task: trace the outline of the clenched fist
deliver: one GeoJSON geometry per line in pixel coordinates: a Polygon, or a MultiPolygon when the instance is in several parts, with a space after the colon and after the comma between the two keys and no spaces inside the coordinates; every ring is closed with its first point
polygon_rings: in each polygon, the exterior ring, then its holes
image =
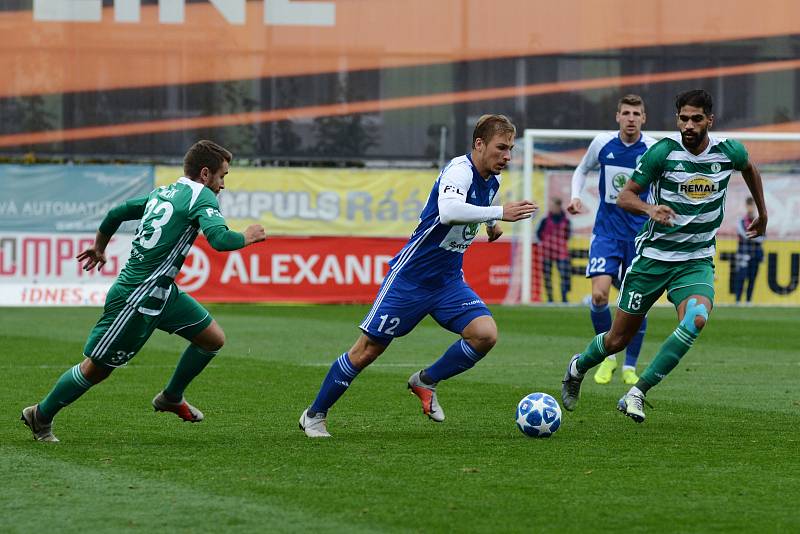
{"type": "Polygon", "coordinates": [[[266,240],[266,234],[265,230],[262,225],[258,224],[248,226],[244,232],[245,240],[245,245],[249,245],[258,242],[266,240]]]}

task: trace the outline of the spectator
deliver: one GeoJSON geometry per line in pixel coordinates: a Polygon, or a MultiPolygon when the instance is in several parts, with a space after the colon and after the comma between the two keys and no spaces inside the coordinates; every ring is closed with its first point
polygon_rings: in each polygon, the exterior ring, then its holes
{"type": "Polygon", "coordinates": [[[548,302],[553,302],[552,285],[552,266],[555,262],[561,279],[561,301],[567,303],[567,295],[571,285],[570,258],[567,244],[571,234],[571,224],[562,207],[562,200],[556,197],[550,200],[548,215],[540,221],[537,231],[541,251],[543,275],[548,302]]]}
{"type": "Polygon", "coordinates": [[[736,256],[734,279],[734,291],[737,305],[741,302],[744,286],[747,285],[746,296],[746,303],[751,304],[755,280],[761,263],[763,259],[763,245],[764,235],[751,238],[746,237],[746,230],[755,218],[755,205],[752,197],[747,197],[746,202],[746,215],[737,223],[738,245],[736,256]]]}

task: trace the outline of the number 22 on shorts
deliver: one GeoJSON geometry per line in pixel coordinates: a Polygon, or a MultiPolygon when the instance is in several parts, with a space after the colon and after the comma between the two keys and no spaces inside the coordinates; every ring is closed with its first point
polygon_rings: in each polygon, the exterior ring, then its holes
{"type": "Polygon", "coordinates": [[[588,272],[590,273],[603,272],[605,271],[606,259],[605,257],[600,257],[598,258],[591,258],[589,267],[588,272]]]}

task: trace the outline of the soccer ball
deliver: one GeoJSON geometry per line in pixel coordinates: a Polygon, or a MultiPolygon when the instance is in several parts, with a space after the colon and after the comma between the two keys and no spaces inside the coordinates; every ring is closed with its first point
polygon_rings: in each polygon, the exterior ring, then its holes
{"type": "Polygon", "coordinates": [[[546,393],[536,392],[528,395],[519,402],[516,412],[516,423],[519,430],[529,437],[548,437],[559,429],[561,422],[561,408],[555,399],[546,393]]]}

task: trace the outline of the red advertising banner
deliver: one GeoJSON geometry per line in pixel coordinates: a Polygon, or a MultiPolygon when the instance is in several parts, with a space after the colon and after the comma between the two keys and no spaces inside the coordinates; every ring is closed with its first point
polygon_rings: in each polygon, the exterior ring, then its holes
{"type": "MultiPolygon", "coordinates": [[[[195,243],[177,280],[180,287],[202,302],[237,302],[282,301],[327,303],[342,302],[371,303],[388,269],[388,262],[402,247],[406,240],[397,238],[313,237],[277,237],[238,251],[222,253],[213,250],[202,236],[195,243]]],[[[475,241],[466,254],[464,267],[466,280],[487,303],[499,303],[505,300],[511,284],[510,254],[511,248],[510,242],[497,242],[475,241]]]]}
{"type": "Polygon", "coordinates": [[[75,257],[94,242],[94,235],[86,233],[24,233],[0,232],[0,306],[102,306],[105,300],[106,293],[130,255],[131,234],[119,233],[113,237],[106,250],[107,263],[101,270],[88,272],[83,270],[75,257]]]}
{"type": "MultiPolygon", "coordinates": [[[[214,251],[202,236],[197,239],[176,282],[202,302],[250,302],[371,303],[388,269],[388,262],[406,242],[401,238],[352,237],[284,237],[269,238],[265,242],[237,251],[222,253],[214,251]]],[[[0,233],[0,306],[102,306],[107,292],[130,254],[130,236],[122,234],[113,238],[107,250],[108,262],[102,271],[83,272],[74,256],[94,240],[90,234],[22,234],[0,233]]],[[[467,281],[484,301],[491,304],[518,303],[520,295],[519,248],[511,239],[488,244],[482,235],[471,245],[464,258],[464,273],[467,281]]],[[[795,241],[768,241],[764,245],[764,260],[755,283],[754,300],[760,304],[797,305],[800,285],[800,255],[795,241]]],[[[733,286],[737,257],[735,240],[720,239],[716,258],[717,302],[725,305],[734,303],[733,286]]],[[[571,289],[568,296],[570,304],[588,303],[591,293],[590,283],[584,276],[588,246],[588,238],[576,237],[570,241],[571,289]]],[[[542,302],[542,269],[538,245],[532,249],[533,261],[532,302],[542,302]]],[[[553,288],[559,288],[560,276],[554,272],[553,288]]],[[[612,290],[612,302],[617,298],[612,290]]]]}

